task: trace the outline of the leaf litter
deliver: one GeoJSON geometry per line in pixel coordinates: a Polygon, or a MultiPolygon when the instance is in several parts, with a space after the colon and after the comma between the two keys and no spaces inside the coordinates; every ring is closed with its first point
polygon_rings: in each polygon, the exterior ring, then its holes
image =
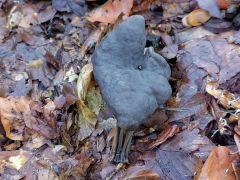
{"type": "MultiPolygon", "coordinates": [[[[209,7],[199,1],[194,3],[187,1],[153,1],[149,0],[121,1],[108,1],[103,4],[97,1],[78,1],[74,0],[58,1],[51,1],[26,2],[4,1],[0,3],[1,11],[0,44],[0,133],[0,177],[4,179],[15,178],[69,179],[104,179],[108,178],[117,179],[182,179],[186,178],[207,179],[218,179],[224,177],[231,179],[239,178],[239,137],[240,133],[239,109],[240,105],[239,94],[240,71],[238,67],[240,62],[239,55],[239,31],[234,31],[231,21],[215,21],[212,16],[219,16],[221,10],[215,2],[209,1],[209,7]],[[108,23],[113,25],[132,14],[142,14],[146,19],[148,38],[147,46],[152,46],[167,59],[172,69],[171,82],[173,89],[173,95],[167,104],[167,108],[175,108],[175,111],[169,111],[159,110],[149,118],[148,122],[135,133],[130,155],[130,163],[126,165],[115,165],[110,162],[111,150],[111,143],[116,122],[110,110],[104,104],[98,87],[94,80],[91,62],[91,55],[105,34],[112,30],[108,23]],[[208,10],[211,16],[208,22],[192,27],[183,27],[182,18],[186,16],[192,16],[191,12],[199,8],[208,10]],[[160,120],[165,123],[159,124],[160,120]]],[[[194,20],[202,17],[190,17],[194,20]]]]}

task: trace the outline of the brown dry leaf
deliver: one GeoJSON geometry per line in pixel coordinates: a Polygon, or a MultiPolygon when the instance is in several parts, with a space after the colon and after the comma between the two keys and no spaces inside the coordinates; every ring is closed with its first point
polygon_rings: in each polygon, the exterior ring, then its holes
{"type": "Polygon", "coordinates": [[[136,1],[134,1],[133,9],[131,10],[134,12],[144,11],[150,9],[150,8],[152,5],[157,3],[158,2],[160,1],[158,0],[141,0],[140,2],[136,1]]]}
{"type": "Polygon", "coordinates": [[[48,41],[45,40],[44,37],[41,36],[37,36],[32,34],[28,32],[23,31],[19,31],[18,34],[19,37],[22,41],[31,46],[36,46],[34,47],[42,46],[48,44],[48,41]]]}
{"type": "Polygon", "coordinates": [[[77,103],[78,109],[78,126],[80,127],[80,131],[78,136],[78,140],[82,141],[82,140],[91,135],[92,132],[94,131],[97,120],[96,116],[99,112],[101,107],[102,101],[102,100],[99,88],[95,88],[97,87],[93,86],[94,83],[93,78],[93,66],[90,64],[86,64],[82,69],[77,82],[77,91],[78,99],[77,103]]]}
{"type": "Polygon", "coordinates": [[[45,8],[37,14],[36,15],[37,23],[40,24],[46,22],[50,20],[55,16],[56,12],[57,12],[55,8],[51,6],[49,6],[45,8]]]}
{"type": "Polygon", "coordinates": [[[199,180],[215,180],[221,179],[234,180],[236,179],[232,165],[232,162],[237,159],[237,154],[233,155],[230,149],[226,147],[222,146],[218,146],[220,147],[215,147],[210,154],[202,169],[202,171],[199,177],[199,180]]]}
{"type": "Polygon", "coordinates": [[[239,135],[235,134],[234,137],[234,139],[236,143],[238,150],[239,154],[240,152],[240,139],[239,135]]]}
{"type": "Polygon", "coordinates": [[[31,129],[37,132],[47,138],[52,139],[53,139],[59,136],[58,129],[56,125],[56,115],[54,112],[56,107],[54,103],[50,100],[46,105],[43,105],[41,102],[37,101],[31,101],[30,105],[29,103],[30,109],[30,113],[31,117],[27,119],[25,119],[26,126],[31,129]]]}
{"type": "Polygon", "coordinates": [[[169,151],[172,153],[176,152],[180,152],[188,154],[190,153],[195,155],[199,157],[203,160],[205,160],[211,151],[212,148],[216,146],[205,136],[201,136],[200,133],[199,129],[194,127],[195,128],[189,129],[188,129],[179,133],[170,141],[168,141],[161,145],[158,149],[160,151],[169,151]]]}
{"type": "Polygon", "coordinates": [[[0,98],[0,117],[7,137],[13,140],[22,140],[24,139],[23,134],[26,127],[25,126],[25,119],[29,119],[30,118],[29,114],[30,110],[29,106],[30,100],[28,97],[9,97],[5,98],[0,98]]]}
{"type": "Polygon", "coordinates": [[[240,101],[239,97],[225,90],[219,89],[218,88],[218,84],[217,82],[208,80],[206,87],[206,91],[211,95],[215,97],[225,108],[230,109],[228,108],[240,109],[240,101]]]}
{"type": "Polygon", "coordinates": [[[168,139],[172,137],[179,132],[180,129],[179,128],[177,125],[172,125],[174,126],[168,126],[158,135],[157,140],[151,143],[149,147],[151,149],[152,149],[163,143],[168,139]]]}
{"type": "Polygon", "coordinates": [[[1,9],[0,12],[0,25],[1,23],[0,32],[0,42],[7,36],[9,32],[8,31],[6,26],[7,24],[7,20],[5,16],[4,17],[4,13],[1,9]]]}
{"type": "Polygon", "coordinates": [[[0,152],[0,168],[1,178],[4,179],[23,179],[21,178],[28,179],[48,179],[57,180],[59,179],[58,175],[60,174],[60,169],[61,171],[59,164],[63,162],[62,161],[61,157],[54,153],[52,148],[46,148],[46,149],[37,153],[37,156],[34,156],[31,152],[27,151],[20,150],[16,151],[6,151],[0,152]],[[42,158],[38,158],[40,154],[42,158]],[[22,177],[20,178],[12,178],[14,177],[22,177]]]}
{"type": "Polygon", "coordinates": [[[38,132],[39,133],[44,136],[51,139],[52,139],[58,136],[56,124],[56,118],[54,112],[55,108],[55,104],[50,100],[44,107],[40,102],[33,101],[28,97],[12,97],[10,96],[6,98],[0,98],[0,113],[1,121],[6,132],[7,137],[13,140],[24,140],[23,134],[25,133],[26,127],[38,132]]]}
{"type": "Polygon", "coordinates": [[[160,175],[156,172],[150,169],[141,169],[139,170],[138,170],[130,174],[126,174],[128,175],[123,179],[130,180],[160,180],[160,175]]]}
{"type": "Polygon", "coordinates": [[[90,21],[93,22],[97,22],[95,21],[106,23],[110,23],[114,24],[115,22],[122,13],[123,15],[123,19],[126,19],[129,15],[131,11],[131,9],[133,5],[133,0],[108,0],[107,2],[98,8],[89,13],[86,18],[90,21]]]}

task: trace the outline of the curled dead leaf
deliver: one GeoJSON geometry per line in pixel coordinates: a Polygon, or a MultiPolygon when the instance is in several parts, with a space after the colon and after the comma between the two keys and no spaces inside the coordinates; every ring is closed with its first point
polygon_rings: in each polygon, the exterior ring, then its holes
{"type": "Polygon", "coordinates": [[[95,21],[106,23],[110,23],[114,24],[114,23],[122,13],[124,19],[128,17],[130,13],[131,9],[133,5],[133,0],[117,0],[111,1],[113,0],[108,0],[107,2],[98,8],[89,13],[86,18],[90,21],[93,22],[97,22],[95,21]]]}
{"type": "Polygon", "coordinates": [[[132,173],[127,175],[125,178],[127,180],[142,180],[146,179],[155,180],[160,180],[160,175],[154,171],[150,169],[141,169],[139,170],[138,170],[132,173]]]}
{"type": "Polygon", "coordinates": [[[238,155],[236,154],[234,155],[229,148],[222,146],[217,147],[213,148],[209,156],[202,169],[201,173],[199,177],[199,180],[222,179],[234,180],[236,179],[234,171],[232,166],[232,162],[238,158],[238,155]]]}
{"type": "Polygon", "coordinates": [[[155,141],[150,144],[149,148],[152,149],[163,143],[168,139],[172,137],[179,132],[180,129],[179,128],[177,125],[172,125],[174,126],[169,126],[164,129],[158,136],[156,141],[155,141]]]}

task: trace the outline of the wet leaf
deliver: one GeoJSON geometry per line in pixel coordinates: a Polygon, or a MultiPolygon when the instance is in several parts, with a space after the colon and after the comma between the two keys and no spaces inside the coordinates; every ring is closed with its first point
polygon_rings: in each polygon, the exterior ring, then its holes
{"type": "Polygon", "coordinates": [[[87,15],[87,19],[92,22],[97,22],[95,21],[106,23],[110,23],[114,24],[114,23],[122,13],[123,16],[123,19],[125,19],[129,16],[131,9],[133,5],[133,0],[117,0],[111,1],[113,0],[108,0],[105,4],[94,10],[87,15]]]}
{"type": "Polygon", "coordinates": [[[231,150],[226,147],[222,146],[220,146],[215,148],[211,151],[211,152],[208,158],[203,167],[200,175],[199,180],[212,179],[225,179],[232,180],[236,179],[232,165],[233,160],[235,160],[237,159],[237,155],[233,155],[231,151],[231,150]]]}

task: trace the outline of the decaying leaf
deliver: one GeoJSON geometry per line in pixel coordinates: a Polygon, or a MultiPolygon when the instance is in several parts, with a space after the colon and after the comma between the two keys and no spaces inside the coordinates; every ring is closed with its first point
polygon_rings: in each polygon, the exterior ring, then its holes
{"type": "Polygon", "coordinates": [[[217,99],[225,108],[230,109],[228,108],[240,109],[240,99],[236,95],[229,92],[225,90],[219,89],[218,88],[218,82],[214,82],[208,81],[206,88],[206,91],[217,99]]]}
{"type": "Polygon", "coordinates": [[[127,180],[132,180],[147,179],[156,180],[160,180],[160,175],[156,172],[150,169],[141,169],[139,170],[138,170],[132,173],[127,175],[125,178],[127,180]]]}
{"type": "Polygon", "coordinates": [[[93,131],[94,131],[97,120],[96,116],[101,108],[102,100],[99,88],[94,87],[93,76],[93,68],[91,64],[88,64],[83,67],[81,72],[79,75],[77,83],[77,92],[78,98],[77,102],[78,110],[78,125],[80,129],[78,140],[82,140],[89,136],[93,131]]]}
{"type": "Polygon", "coordinates": [[[176,125],[172,125],[174,126],[169,126],[164,129],[158,136],[156,141],[152,142],[149,147],[151,149],[152,149],[165,142],[165,141],[173,136],[179,132],[179,127],[176,125]]]}
{"type": "Polygon", "coordinates": [[[133,0],[117,0],[111,1],[113,0],[108,0],[107,2],[98,8],[94,10],[88,14],[87,19],[92,22],[97,22],[95,21],[106,23],[110,23],[114,24],[114,23],[122,13],[124,19],[128,17],[130,13],[131,9],[133,5],[133,0]]]}
{"type": "Polygon", "coordinates": [[[229,148],[222,146],[218,146],[220,147],[215,147],[210,154],[202,169],[201,173],[199,177],[199,180],[214,180],[221,179],[234,180],[236,179],[234,171],[232,165],[233,160],[236,160],[237,158],[237,154],[234,155],[229,148]]]}

